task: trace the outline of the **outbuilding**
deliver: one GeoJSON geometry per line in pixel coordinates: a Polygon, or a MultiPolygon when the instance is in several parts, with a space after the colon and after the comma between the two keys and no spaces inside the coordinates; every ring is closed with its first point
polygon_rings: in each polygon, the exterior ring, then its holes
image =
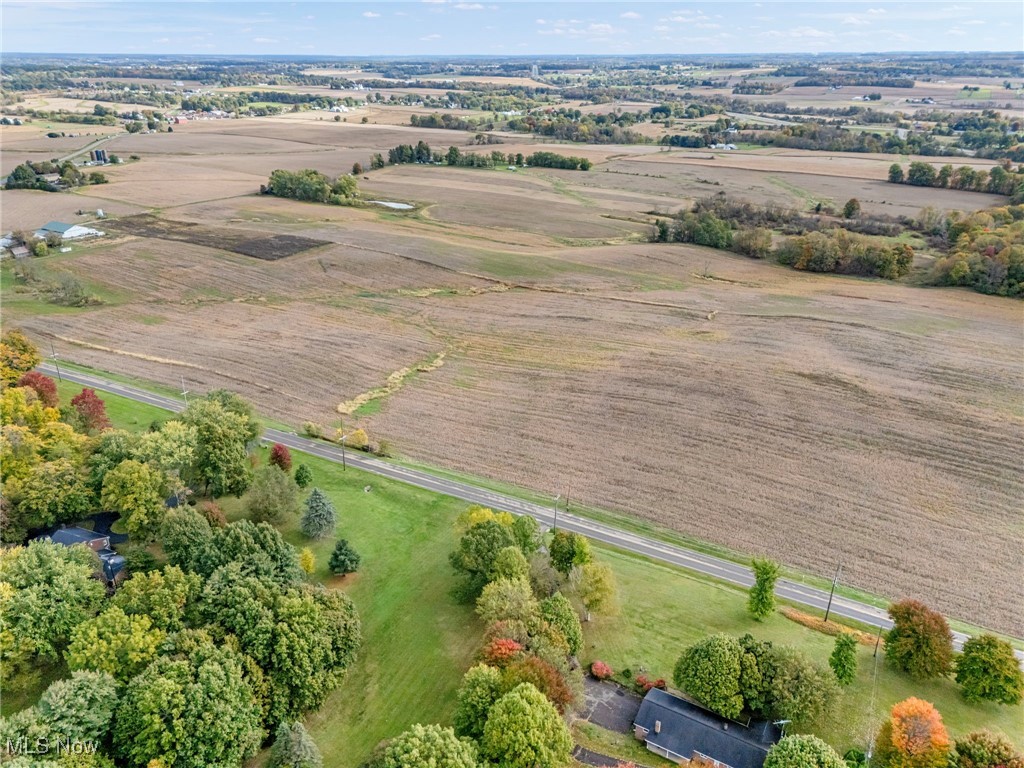
{"type": "Polygon", "coordinates": [[[72,240],[86,237],[103,236],[103,232],[87,227],[81,225],[71,224],[55,221],[50,221],[34,233],[37,238],[44,239],[48,236],[54,234],[59,236],[64,240],[72,240]]]}

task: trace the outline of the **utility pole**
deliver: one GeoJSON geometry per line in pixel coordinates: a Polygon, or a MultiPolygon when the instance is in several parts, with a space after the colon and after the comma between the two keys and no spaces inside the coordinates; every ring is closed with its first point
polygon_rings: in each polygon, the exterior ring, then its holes
{"type": "Polygon", "coordinates": [[[181,387],[182,385],[181,393],[183,397],[185,403],[186,409],[188,406],[188,396],[189,392],[186,388],[183,376],[181,376],[181,387]]]}
{"type": "Polygon", "coordinates": [[[876,660],[876,672],[877,670],[877,659],[882,631],[882,626],[879,624],[874,651],[874,657],[876,660]]]}
{"type": "Polygon", "coordinates": [[[824,619],[827,624],[829,617],[832,603],[835,590],[840,576],[842,565],[838,564],[836,572],[832,584],[828,603],[824,619]]]}
{"type": "Polygon", "coordinates": [[[62,378],[60,370],[58,361],[59,355],[55,351],[52,339],[50,343],[51,347],[51,358],[53,362],[57,372],[58,380],[62,382],[62,378]]]}
{"type": "Polygon", "coordinates": [[[343,471],[347,471],[347,467],[345,447],[345,441],[348,436],[347,434],[341,436],[340,441],[342,451],[342,455],[343,471]]]}
{"type": "Polygon", "coordinates": [[[558,504],[561,497],[561,493],[554,498],[553,505],[554,518],[553,531],[557,531],[558,504]]]}

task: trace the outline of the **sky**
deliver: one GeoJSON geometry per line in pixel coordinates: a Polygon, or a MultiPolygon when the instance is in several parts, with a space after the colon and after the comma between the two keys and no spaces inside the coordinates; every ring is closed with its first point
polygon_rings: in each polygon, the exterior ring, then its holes
{"type": "Polygon", "coordinates": [[[0,52],[168,54],[265,54],[310,56],[640,54],[922,51],[1020,51],[1024,45],[1024,4],[1016,0],[938,2],[857,0],[806,2],[709,0],[705,2],[628,2],[607,0],[567,2],[507,2],[484,0],[425,0],[413,2],[361,2],[353,0],[326,2],[254,2],[250,0],[167,1],[155,0],[0,0],[0,52]]]}

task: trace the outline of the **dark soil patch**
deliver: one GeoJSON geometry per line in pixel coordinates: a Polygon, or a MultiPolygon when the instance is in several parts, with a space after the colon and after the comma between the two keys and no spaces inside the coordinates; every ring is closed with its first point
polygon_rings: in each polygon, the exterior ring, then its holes
{"type": "Polygon", "coordinates": [[[181,242],[228,251],[264,260],[276,260],[294,255],[330,243],[326,241],[307,237],[237,229],[211,227],[195,223],[161,219],[152,215],[145,214],[123,218],[108,224],[109,228],[126,234],[181,242]]]}

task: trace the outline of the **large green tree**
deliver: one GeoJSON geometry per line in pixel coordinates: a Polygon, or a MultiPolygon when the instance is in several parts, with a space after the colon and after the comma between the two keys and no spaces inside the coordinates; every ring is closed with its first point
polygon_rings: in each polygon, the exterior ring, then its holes
{"type": "Polygon", "coordinates": [[[94,510],[96,498],[88,484],[84,469],[72,460],[63,457],[35,465],[28,476],[17,487],[12,499],[19,513],[32,527],[45,526],[74,521],[94,510]]]}
{"type": "Polygon", "coordinates": [[[764,763],[764,768],[846,768],[846,763],[833,748],[816,736],[810,735],[792,735],[785,737],[770,749],[764,763]]]}
{"type": "Polygon", "coordinates": [[[569,600],[562,593],[557,593],[540,602],[541,616],[561,633],[568,645],[570,653],[574,656],[578,655],[583,646],[583,633],[579,617],[569,600]]]}
{"type": "Polygon", "coordinates": [[[830,656],[829,663],[838,683],[843,686],[847,686],[853,683],[856,677],[857,665],[857,641],[854,635],[847,633],[841,633],[836,638],[833,650],[830,656]]]}
{"type": "Polygon", "coordinates": [[[589,543],[586,538],[577,533],[559,530],[554,533],[549,546],[549,553],[552,566],[563,575],[567,575],[575,568],[580,567],[590,562],[592,558],[589,543]]]}
{"type": "Polygon", "coordinates": [[[616,584],[614,574],[609,566],[603,563],[589,562],[573,572],[573,582],[575,591],[585,609],[585,619],[589,621],[592,613],[606,613],[611,611],[615,603],[616,591],[616,584]]]}
{"type": "Polygon", "coordinates": [[[129,615],[144,615],[149,617],[154,627],[169,632],[176,631],[184,627],[186,613],[199,594],[202,587],[202,578],[194,573],[186,573],[180,567],[170,565],[161,570],[135,574],[120,587],[112,598],[112,603],[129,615]]]}
{"type": "Polygon", "coordinates": [[[510,546],[502,549],[496,557],[492,571],[492,579],[528,579],[530,574],[530,565],[518,546],[510,546]]]}
{"type": "Polygon", "coordinates": [[[352,605],[344,595],[333,599],[321,588],[283,587],[268,576],[248,575],[237,561],[217,570],[206,583],[199,606],[202,617],[221,632],[236,636],[242,649],[260,665],[270,686],[270,722],[274,723],[296,719],[304,713],[318,708],[338,682],[341,674],[351,661],[359,641],[359,625],[352,605]]]}
{"type": "Polygon", "coordinates": [[[780,571],[778,563],[768,559],[753,559],[752,564],[755,580],[750,590],[747,604],[748,610],[755,619],[760,621],[769,616],[775,611],[776,604],[775,587],[780,571]]]}
{"type": "Polygon", "coordinates": [[[161,529],[161,538],[164,550],[170,563],[187,571],[205,573],[204,569],[206,561],[213,556],[210,551],[213,546],[213,530],[207,518],[197,510],[190,507],[169,510],[165,516],[161,529]]]}
{"type": "Polygon", "coordinates": [[[485,585],[490,581],[495,560],[502,549],[516,544],[515,538],[509,527],[494,520],[487,520],[471,527],[462,535],[457,548],[450,556],[451,565],[463,579],[459,592],[465,599],[472,599],[479,595],[485,585]]]}
{"type": "Polygon", "coordinates": [[[477,768],[477,750],[473,743],[466,739],[460,739],[451,728],[434,724],[428,725],[414,724],[407,730],[390,741],[384,750],[382,768],[456,768],[477,768]]]}
{"type": "Polygon", "coordinates": [[[167,486],[166,477],[163,472],[147,464],[130,459],[122,462],[108,472],[103,479],[101,500],[104,508],[120,514],[128,533],[133,539],[148,541],[157,537],[166,509],[165,501],[167,486]]]}
{"type": "Polygon", "coordinates": [[[152,626],[150,618],[145,615],[129,615],[114,605],[97,616],[78,625],[73,632],[66,656],[68,666],[73,670],[90,670],[110,674],[120,682],[125,682],[139,673],[156,657],[160,646],[165,637],[165,632],[152,626]]]}
{"type": "Polygon", "coordinates": [[[70,677],[53,682],[41,696],[38,705],[39,713],[53,732],[73,741],[103,743],[110,731],[118,698],[118,687],[114,678],[109,674],[91,671],[74,671],[70,677]]]}
{"type": "Polygon", "coordinates": [[[502,694],[502,678],[499,669],[483,664],[477,664],[465,674],[458,692],[454,722],[455,732],[461,736],[466,736],[478,741],[482,737],[490,710],[502,694]]]}
{"type": "Polygon", "coordinates": [[[991,634],[984,634],[970,638],[964,643],[961,654],[957,657],[955,678],[960,687],[964,699],[969,702],[991,701],[1007,705],[1016,705],[1020,703],[1024,694],[1024,673],[1011,645],[991,634]]]}
{"type": "Polygon", "coordinates": [[[674,668],[673,681],[676,686],[713,711],[726,717],[737,719],[742,712],[744,705],[740,684],[742,648],[736,639],[723,634],[717,634],[708,637],[687,648],[679,658],[674,668]]]}
{"type": "Polygon", "coordinates": [[[969,733],[955,740],[954,758],[950,763],[955,768],[1024,768],[1024,755],[1004,736],[985,730],[969,733]]]}
{"type": "Polygon", "coordinates": [[[197,442],[195,450],[194,461],[187,474],[187,479],[202,485],[207,492],[215,496],[230,495],[240,496],[251,484],[252,472],[248,457],[247,446],[251,433],[251,424],[244,416],[225,408],[220,402],[210,399],[194,400],[181,416],[182,421],[195,429],[197,442]]]}
{"type": "Polygon", "coordinates": [[[298,488],[290,474],[274,465],[267,465],[257,470],[247,498],[247,504],[251,519],[255,522],[266,522],[278,525],[294,515],[298,509],[298,488]]]}
{"type": "Polygon", "coordinates": [[[0,550],[0,613],[3,629],[10,634],[10,644],[3,643],[4,655],[20,649],[54,660],[58,658],[76,626],[96,615],[104,595],[103,585],[92,576],[98,570],[99,562],[94,553],[85,547],[68,547],[37,539],[24,547],[0,550]]]}
{"type": "Polygon", "coordinates": [[[481,743],[481,754],[504,768],[554,768],[564,765],[569,759],[573,742],[565,723],[552,703],[530,683],[523,683],[499,699],[490,710],[481,743]]]}
{"type": "Polygon", "coordinates": [[[806,725],[816,721],[829,711],[836,694],[836,683],[830,671],[813,662],[798,650],[792,648],[778,647],[773,650],[774,672],[771,685],[771,707],[773,715],[779,719],[788,719],[799,725],[806,725]]]}
{"type": "Polygon", "coordinates": [[[168,768],[208,768],[212,766],[236,766],[256,752],[264,736],[260,723],[260,711],[254,692],[246,680],[242,658],[229,648],[207,642],[194,644],[187,652],[160,657],[127,684],[115,717],[114,751],[128,765],[142,768],[155,759],[168,768]]]}
{"type": "Polygon", "coordinates": [[[924,679],[947,676],[952,670],[953,664],[952,634],[944,617],[918,601],[909,599],[892,604],[888,612],[895,626],[886,634],[885,651],[886,660],[896,668],[918,679],[924,679]]]}
{"type": "Polygon", "coordinates": [[[499,579],[486,585],[477,601],[477,612],[485,623],[489,624],[498,621],[520,622],[529,625],[535,621],[539,612],[539,606],[534,596],[529,582],[525,579],[499,579]]]}

